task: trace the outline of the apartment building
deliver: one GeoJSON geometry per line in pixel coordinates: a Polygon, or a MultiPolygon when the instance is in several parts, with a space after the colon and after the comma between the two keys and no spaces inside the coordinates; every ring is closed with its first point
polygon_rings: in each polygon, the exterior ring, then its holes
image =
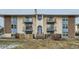
{"type": "Polygon", "coordinates": [[[38,10],[34,9],[1,9],[0,12],[0,18],[1,16],[4,21],[4,32],[3,37],[9,38],[13,38],[26,39],[47,39],[52,38],[50,39],[59,38],[76,38],[75,32],[76,34],[75,25],[75,18],[77,18],[79,14],[79,10],[67,9],[36,9],[38,10]]]}

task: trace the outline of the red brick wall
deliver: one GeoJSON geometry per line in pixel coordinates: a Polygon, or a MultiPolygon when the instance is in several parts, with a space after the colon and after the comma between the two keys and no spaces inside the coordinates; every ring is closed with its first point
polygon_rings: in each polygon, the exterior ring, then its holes
{"type": "Polygon", "coordinates": [[[71,38],[75,38],[75,17],[73,16],[69,16],[68,19],[68,37],[71,38]]]}
{"type": "Polygon", "coordinates": [[[4,16],[4,32],[7,33],[11,33],[11,16],[4,16]]]}

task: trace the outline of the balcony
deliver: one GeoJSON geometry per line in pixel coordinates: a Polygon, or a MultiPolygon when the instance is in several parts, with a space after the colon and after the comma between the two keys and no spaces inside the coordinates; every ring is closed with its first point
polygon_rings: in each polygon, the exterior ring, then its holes
{"type": "Polygon", "coordinates": [[[57,21],[54,19],[53,19],[48,18],[47,20],[47,24],[53,24],[57,21]]]}
{"type": "Polygon", "coordinates": [[[32,31],[34,30],[30,29],[26,29],[25,32],[27,34],[32,34],[32,31]]]}
{"type": "Polygon", "coordinates": [[[26,26],[25,24],[26,28],[32,28],[32,24],[26,24],[26,26]]]}
{"type": "Polygon", "coordinates": [[[47,28],[47,32],[54,32],[55,31],[54,28],[47,28]]]}
{"type": "Polygon", "coordinates": [[[25,19],[24,22],[26,24],[32,24],[32,22],[33,24],[32,19],[25,19]]]}

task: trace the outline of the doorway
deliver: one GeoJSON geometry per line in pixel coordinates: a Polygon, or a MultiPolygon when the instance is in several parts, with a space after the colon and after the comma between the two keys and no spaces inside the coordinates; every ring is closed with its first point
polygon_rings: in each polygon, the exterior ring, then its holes
{"type": "Polygon", "coordinates": [[[37,29],[37,34],[42,34],[42,26],[39,25],[37,29]]]}

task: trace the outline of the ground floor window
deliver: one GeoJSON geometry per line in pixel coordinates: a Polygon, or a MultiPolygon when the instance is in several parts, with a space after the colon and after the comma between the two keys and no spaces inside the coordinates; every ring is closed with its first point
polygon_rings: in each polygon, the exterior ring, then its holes
{"type": "Polygon", "coordinates": [[[75,36],[79,36],[79,17],[76,17],[75,20],[75,36]]]}
{"type": "Polygon", "coordinates": [[[64,37],[68,37],[68,18],[67,17],[63,17],[62,20],[62,34],[63,32],[62,36],[64,37]]]}
{"type": "Polygon", "coordinates": [[[18,27],[14,24],[12,24],[11,27],[12,29],[16,29],[18,27]]]}
{"type": "Polygon", "coordinates": [[[63,32],[62,37],[64,38],[68,38],[68,32],[63,32]]]}
{"type": "Polygon", "coordinates": [[[26,26],[25,30],[26,34],[32,34],[33,28],[32,29],[32,24],[28,24],[24,25],[26,26]]]}
{"type": "Polygon", "coordinates": [[[68,36],[68,33],[63,33],[63,36],[68,36]]]}

